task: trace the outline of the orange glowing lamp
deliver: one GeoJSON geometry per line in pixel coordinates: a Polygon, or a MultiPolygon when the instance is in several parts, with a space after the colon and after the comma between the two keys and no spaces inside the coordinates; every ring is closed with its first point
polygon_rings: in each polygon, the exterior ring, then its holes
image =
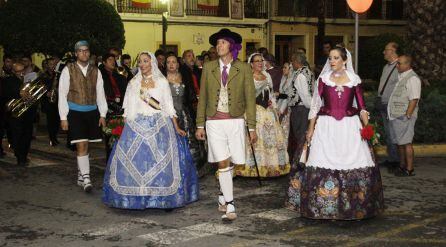
{"type": "Polygon", "coordinates": [[[373,0],[347,0],[347,2],[350,8],[355,12],[359,14],[366,12],[370,7],[372,4],[373,0]]]}

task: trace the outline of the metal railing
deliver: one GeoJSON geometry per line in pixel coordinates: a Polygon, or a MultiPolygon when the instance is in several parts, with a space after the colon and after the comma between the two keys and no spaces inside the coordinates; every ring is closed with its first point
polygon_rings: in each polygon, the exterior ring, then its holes
{"type": "Polygon", "coordinates": [[[154,0],[150,1],[150,5],[146,6],[139,6],[134,2],[131,0],[116,0],[116,6],[118,13],[131,13],[152,14],[161,14],[168,11],[167,8],[167,4],[162,4],[160,0],[154,0]]]}
{"type": "Polygon", "coordinates": [[[204,3],[207,1],[195,0],[186,0],[186,15],[199,16],[204,16],[225,17],[229,17],[229,0],[218,0],[210,1],[214,3],[212,4],[208,4],[204,3]]]}
{"type": "Polygon", "coordinates": [[[249,18],[266,19],[268,18],[268,0],[245,0],[244,3],[245,4],[244,8],[244,12],[245,18],[249,18]]]}
{"type": "MultiPolygon", "coordinates": [[[[279,0],[276,16],[284,16],[307,17],[318,17],[318,9],[316,1],[312,0],[299,0],[295,1],[291,0],[279,0]]],[[[387,0],[385,5],[383,5],[383,0],[375,0],[370,9],[366,12],[367,19],[381,19],[400,20],[405,19],[403,0],[387,0]]],[[[354,14],[349,8],[346,1],[332,0],[326,0],[325,4],[326,14],[326,18],[354,18],[354,14]]]]}

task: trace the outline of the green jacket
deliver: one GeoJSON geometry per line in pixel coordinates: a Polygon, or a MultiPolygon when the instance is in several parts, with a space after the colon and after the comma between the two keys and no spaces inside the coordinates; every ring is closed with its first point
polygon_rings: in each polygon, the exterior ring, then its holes
{"type": "MultiPolygon", "coordinates": [[[[227,90],[228,88],[229,113],[233,118],[242,117],[246,112],[246,121],[249,129],[255,129],[256,123],[256,102],[254,82],[251,69],[249,65],[236,60],[232,62],[228,77],[227,90]]],[[[197,108],[197,117],[196,121],[197,127],[204,127],[205,122],[207,117],[213,117],[216,113],[221,85],[221,73],[219,65],[219,60],[215,60],[206,63],[203,67],[201,79],[200,83],[201,83],[198,107],[197,108]]]]}

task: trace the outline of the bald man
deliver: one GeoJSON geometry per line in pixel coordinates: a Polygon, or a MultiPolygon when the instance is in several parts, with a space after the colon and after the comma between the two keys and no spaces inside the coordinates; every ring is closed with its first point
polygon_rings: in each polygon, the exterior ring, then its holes
{"type": "Polygon", "coordinates": [[[390,122],[390,130],[392,141],[393,143],[398,145],[399,155],[401,160],[399,169],[395,171],[395,176],[415,176],[413,162],[414,152],[412,144],[414,133],[414,129],[418,111],[418,103],[421,96],[421,81],[417,74],[412,69],[412,58],[407,55],[403,55],[398,58],[396,67],[398,71],[398,81],[389,99],[388,108],[388,115],[390,122]]]}
{"type": "Polygon", "coordinates": [[[383,121],[384,130],[385,134],[387,150],[387,157],[385,161],[378,164],[381,166],[386,166],[390,169],[393,170],[398,167],[400,162],[397,145],[393,144],[391,139],[388,115],[387,108],[390,96],[392,93],[398,81],[398,71],[396,67],[399,54],[399,45],[394,42],[389,42],[385,47],[383,51],[384,58],[387,62],[383,69],[379,84],[377,102],[375,103],[377,108],[379,111],[383,121]]]}

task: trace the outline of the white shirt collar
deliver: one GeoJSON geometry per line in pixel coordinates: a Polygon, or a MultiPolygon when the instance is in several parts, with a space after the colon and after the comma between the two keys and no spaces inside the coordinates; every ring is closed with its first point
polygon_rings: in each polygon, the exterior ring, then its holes
{"type": "Polygon", "coordinates": [[[410,69],[406,71],[398,74],[398,78],[400,79],[404,77],[412,71],[414,69],[410,69]]]}
{"type": "Polygon", "coordinates": [[[87,70],[89,66],[89,63],[87,63],[87,65],[85,67],[80,64],[81,63],[76,62],[77,64],[81,69],[82,70],[87,70]]]}
{"type": "Polygon", "coordinates": [[[397,57],[394,61],[386,63],[389,65],[395,65],[395,64],[398,60],[398,59],[397,57]]]}
{"type": "MultiPolygon", "coordinates": [[[[223,71],[223,66],[225,66],[225,64],[224,64],[222,59],[220,57],[219,62],[219,66],[221,71],[223,71]]],[[[233,60],[232,60],[226,65],[227,67],[227,71],[229,74],[229,71],[231,67],[233,60]]]]}

